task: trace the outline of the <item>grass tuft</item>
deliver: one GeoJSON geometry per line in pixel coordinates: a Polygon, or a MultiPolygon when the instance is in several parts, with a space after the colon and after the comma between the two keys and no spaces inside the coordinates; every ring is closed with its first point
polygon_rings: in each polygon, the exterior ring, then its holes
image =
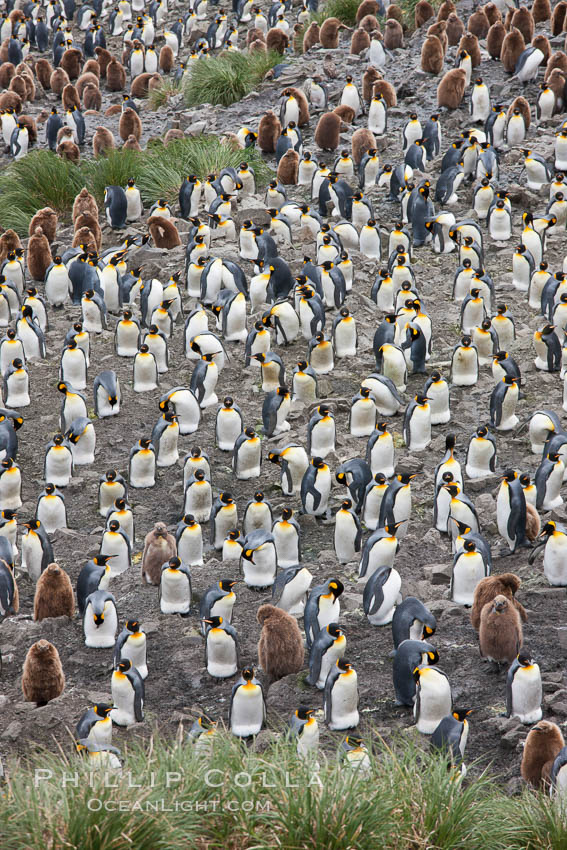
{"type": "Polygon", "coordinates": [[[165,106],[170,98],[180,93],[181,89],[180,83],[171,78],[164,77],[157,88],[151,89],[148,94],[148,102],[151,110],[156,111],[165,106]]]}
{"type": "Polygon", "coordinates": [[[360,4],[360,0],[329,0],[323,6],[312,18],[320,24],[328,18],[332,17],[336,18],[348,26],[356,26],[356,15],[360,4]]]}
{"type": "Polygon", "coordinates": [[[206,103],[228,106],[240,100],[248,94],[261,82],[268,71],[283,59],[275,50],[267,53],[257,53],[247,54],[236,52],[226,53],[212,59],[199,59],[192,64],[189,78],[184,87],[184,98],[186,106],[191,107],[206,103]]]}

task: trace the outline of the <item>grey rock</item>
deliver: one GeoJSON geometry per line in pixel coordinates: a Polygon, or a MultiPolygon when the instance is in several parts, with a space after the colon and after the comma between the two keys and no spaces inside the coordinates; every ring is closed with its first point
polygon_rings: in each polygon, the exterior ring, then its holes
{"type": "Polygon", "coordinates": [[[10,740],[14,741],[18,739],[21,733],[22,729],[22,723],[15,720],[10,723],[6,729],[2,732],[1,737],[10,740]]]}
{"type": "Polygon", "coordinates": [[[449,585],[451,580],[452,572],[452,564],[432,564],[434,565],[424,566],[424,572],[432,585],[449,585]]]}

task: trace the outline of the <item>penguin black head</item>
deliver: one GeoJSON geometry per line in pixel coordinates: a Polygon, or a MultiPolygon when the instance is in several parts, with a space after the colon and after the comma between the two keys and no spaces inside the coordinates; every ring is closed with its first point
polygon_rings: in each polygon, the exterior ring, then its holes
{"type": "Polygon", "coordinates": [[[56,488],[54,484],[52,483],[47,483],[45,486],[45,490],[46,494],[50,495],[54,493],[56,488]]]}
{"type": "Polygon", "coordinates": [[[344,586],[339,579],[331,579],[328,583],[329,591],[333,596],[335,600],[342,594],[344,590],[344,586]]]}
{"type": "Polygon", "coordinates": [[[379,472],[374,475],[374,479],[373,479],[375,483],[381,486],[385,485],[387,480],[386,477],[383,473],[379,472]]]}
{"type": "Polygon", "coordinates": [[[553,463],[557,463],[560,459],[560,457],[559,453],[555,452],[551,452],[547,454],[547,459],[553,463]]]}
{"type": "Polygon", "coordinates": [[[108,717],[108,716],[113,708],[113,705],[99,703],[93,706],[93,710],[98,717],[104,718],[108,717]]]}
{"type": "Polygon", "coordinates": [[[340,637],[345,633],[343,627],[336,623],[332,623],[327,626],[327,631],[330,636],[336,639],[340,637]]]}
{"type": "Polygon", "coordinates": [[[181,565],[181,560],[177,557],[172,557],[168,562],[168,566],[170,569],[177,570],[181,565]]]}
{"type": "Polygon", "coordinates": [[[111,520],[108,526],[110,531],[113,532],[117,532],[120,528],[120,523],[116,520],[111,520]]]}
{"type": "Polygon", "coordinates": [[[452,711],[452,715],[457,721],[464,722],[467,717],[472,713],[472,709],[468,709],[464,708],[463,709],[459,708],[452,711]]]}
{"type": "Polygon", "coordinates": [[[226,592],[230,592],[234,586],[238,583],[236,580],[228,579],[223,579],[219,581],[219,588],[226,592]]]}
{"type": "Polygon", "coordinates": [[[363,398],[369,398],[371,394],[370,388],[366,387],[361,387],[359,391],[360,396],[363,398]]]}
{"type": "Polygon", "coordinates": [[[311,462],[312,466],[316,469],[322,469],[326,467],[325,461],[322,458],[318,457],[312,457],[311,462]]]}
{"type": "Polygon", "coordinates": [[[255,671],[253,667],[243,668],[241,676],[246,682],[250,682],[252,681],[254,677],[255,671]]]}
{"type": "Polygon", "coordinates": [[[244,430],[245,435],[249,438],[254,438],[256,435],[255,429],[251,426],[247,426],[244,430]]]}
{"type": "Polygon", "coordinates": [[[219,494],[219,498],[221,502],[225,505],[230,505],[234,503],[234,500],[231,494],[227,492],[226,494],[225,492],[219,494]]]}
{"type": "Polygon", "coordinates": [[[115,670],[124,674],[128,672],[132,669],[132,663],[130,659],[125,658],[125,659],[120,660],[118,664],[116,665],[115,670]]]}
{"type": "Polygon", "coordinates": [[[134,634],[140,631],[140,622],[134,619],[132,620],[128,620],[125,624],[125,628],[130,632],[134,634]]]}
{"type": "Polygon", "coordinates": [[[282,510],[282,520],[287,521],[292,518],[293,514],[293,510],[291,508],[287,507],[282,510]]]}
{"type": "Polygon", "coordinates": [[[151,444],[151,439],[149,438],[144,438],[140,439],[139,444],[142,449],[148,449],[151,444]]]}
{"type": "Polygon", "coordinates": [[[454,476],[452,472],[448,471],[447,471],[442,474],[442,480],[446,483],[450,483],[454,481],[454,476]]]}
{"type": "Polygon", "coordinates": [[[238,528],[234,528],[229,531],[227,535],[227,538],[234,541],[234,540],[238,540],[240,536],[240,531],[238,528]]]}
{"type": "Polygon", "coordinates": [[[33,316],[33,312],[32,308],[28,305],[24,305],[21,309],[22,316],[31,318],[33,316]]]}
{"type": "Polygon", "coordinates": [[[448,491],[452,498],[455,498],[459,493],[459,488],[457,484],[453,483],[449,483],[442,486],[448,491]]]}
{"type": "Polygon", "coordinates": [[[352,665],[347,661],[343,658],[339,658],[336,662],[338,669],[345,673],[352,671],[352,665]]]}
{"type": "Polygon", "coordinates": [[[277,387],[276,392],[278,395],[283,396],[289,395],[289,391],[287,387],[283,385],[281,385],[277,387]]]}
{"type": "Polygon", "coordinates": [[[205,480],[205,472],[204,470],[199,468],[195,471],[194,476],[197,481],[201,481],[205,480]]]}
{"type": "Polygon", "coordinates": [[[555,533],[556,529],[556,522],[550,520],[550,521],[546,522],[541,531],[539,537],[550,537],[555,533]]]}
{"type": "Polygon", "coordinates": [[[520,666],[525,667],[529,667],[533,664],[533,660],[529,652],[525,648],[520,651],[517,657],[518,663],[519,661],[520,666]]]}
{"type": "Polygon", "coordinates": [[[414,478],[416,477],[417,473],[401,473],[396,476],[398,481],[404,485],[409,485],[414,478]]]}
{"type": "Polygon", "coordinates": [[[527,473],[522,473],[519,477],[520,484],[525,488],[530,486],[531,484],[531,478],[529,474],[527,473]]]}
{"type": "Polygon", "coordinates": [[[466,552],[475,552],[476,550],[476,545],[473,540],[465,540],[464,545],[463,547],[466,552]]]}
{"type": "Polygon", "coordinates": [[[195,526],[196,525],[196,521],[193,515],[191,514],[187,514],[182,517],[182,520],[186,526],[191,527],[195,526]]]}
{"type": "Polygon", "coordinates": [[[308,708],[304,706],[300,706],[295,712],[296,717],[301,720],[310,720],[311,715],[315,713],[316,709],[308,708]]]}
{"type": "Polygon", "coordinates": [[[471,337],[467,335],[466,335],[461,338],[461,346],[466,348],[471,346],[471,337]]]}
{"type": "Polygon", "coordinates": [[[213,616],[202,621],[208,625],[210,625],[211,629],[215,629],[219,628],[222,624],[223,620],[222,616],[213,616]]]}
{"type": "Polygon", "coordinates": [[[64,435],[60,433],[56,433],[53,438],[53,443],[56,445],[61,445],[64,441],[64,435]]]}

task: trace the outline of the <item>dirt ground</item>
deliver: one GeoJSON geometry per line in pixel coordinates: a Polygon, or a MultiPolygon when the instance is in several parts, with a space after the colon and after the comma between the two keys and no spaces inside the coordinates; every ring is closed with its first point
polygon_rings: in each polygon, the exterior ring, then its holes
{"type": "MultiPolygon", "coordinates": [[[[215,681],[205,672],[203,640],[198,633],[198,597],[218,578],[237,576],[237,566],[223,567],[209,549],[204,567],[193,569],[194,613],[186,620],[160,614],[156,589],[140,583],[139,556],[144,536],[158,519],[174,529],[183,509],[182,457],[197,442],[211,457],[214,492],[228,490],[236,497],[240,515],[255,491],[262,488],[277,515],[284,504],[299,510],[299,499],[283,497],[279,485],[279,469],[265,460],[260,479],[237,483],[232,477],[229,455],[214,446],[214,410],[208,410],[197,433],[181,438],[178,466],[159,470],[154,489],[129,492],[136,520],[135,565],[111,583],[121,620],[139,618],[148,636],[145,722],[127,731],[115,728],[114,743],[121,748],[135,736],[148,737],[155,728],[173,736],[180,720],[189,723],[201,710],[227,720],[232,680],[215,681]]],[[[490,761],[504,782],[518,776],[525,728],[500,716],[505,708],[505,672],[495,673],[479,658],[477,638],[465,609],[448,601],[448,566],[453,562],[448,542],[432,529],[433,472],[442,455],[447,431],[457,434],[458,456],[463,463],[467,443],[476,426],[489,420],[489,396],[494,383],[490,369],[484,366],[475,388],[451,390],[452,423],[436,427],[428,450],[410,457],[401,440],[402,415],[389,420],[397,440],[397,463],[420,473],[414,483],[412,519],[395,564],[402,577],[402,595],[417,595],[439,618],[433,641],[452,686],[454,705],[474,708],[466,760],[490,761]]],[[[0,680],[0,756],[24,755],[37,746],[70,748],[73,726],[92,701],[109,699],[113,651],[85,648],[80,618],[32,622],[34,585],[26,575],[19,575],[20,613],[0,624],[0,647],[4,662],[0,680]],[[67,680],[65,694],[42,709],[23,702],[20,683],[22,662],[30,645],[41,636],[53,641],[60,654],[67,680]]],[[[95,422],[97,445],[95,464],[79,468],[65,494],[70,529],[53,535],[54,555],[75,583],[83,563],[99,551],[103,522],[97,511],[97,479],[107,468],[116,467],[126,478],[129,450],[141,437],[148,436],[159,416],[158,397],[172,386],[188,385],[194,362],[184,358],[182,323],[178,323],[170,347],[170,367],[157,392],[139,395],[132,391],[132,361],[114,355],[113,330],[116,318],[110,317],[109,330],[91,339],[90,384],[101,369],[115,368],[123,390],[120,415],[95,422]]],[[[347,630],[347,656],[358,672],[362,731],[371,725],[387,737],[412,725],[409,711],[394,707],[390,651],[392,647],[390,627],[370,627],[362,611],[362,584],[357,583],[357,564],[338,565],[333,548],[333,523],[300,516],[304,560],[317,584],[334,575],[345,583],[340,620],[347,630]]],[[[544,683],[544,716],[563,725],[567,718],[567,684],[563,673],[567,643],[561,642],[567,613],[566,589],[548,587],[539,559],[530,567],[526,550],[506,559],[497,556],[503,545],[495,526],[498,478],[466,483],[465,491],[476,503],[484,532],[494,549],[493,573],[513,571],[523,579],[519,597],[529,613],[524,640],[541,666],[544,683]]],[[[495,282],[496,302],[505,301],[516,321],[517,337],[512,353],[521,366],[525,396],[518,407],[522,422],[537,408],[553,409],[565,424],[560,377],[535,370],[532,333],[542,323],[511,284],[511,252],[519,239],[522,212],[545,213],[547,186],[539,195],[528,191],[519,179],[521,152],[513,149],[502,157],[499,185],[509,189],[513,206],[514,238],[504,246],[490,242],[484,226],[486,267],[495,282]]],[[[66,331],[79,317],[79,307],[49,311],[48,359],[30,364],[32,405],[24,409],[18,460],[23,472],[23,507],[18,511],[21,523],[32,517],[41,490],[44,448],[58,428],[60,396],[56,388],[59,357],[66,331]]],[[[183,127],[207,113],[211,131],[237,130],[244,121],[254,127],[265,109],[277,106],[279,90],[288,84],[299,84],[321,69],[324,56],[332,56],[338,76],[328,80],[330,99],[336,105],[347,70],[360,81],[366,62],[348,55],[348,36],[337,51],[314,50],[290,66],[277,83],[267,83],[233,107],[185,111],[175,102],[155,115],[143,107],[144,140],[178,122],[183,127]]],[[[355,284],[347,300],[359,331],[357,357],[341,360],[320,382],[320,396],[331,399],[337,422],[337,451],[327,459],[333,472],[342,460],[365,455],[366,440],[348,435],[348,407],[363,378],[375,369],[371,340],[381,317],[368,296],[379,265],[355,253],[355,284]]],[[[450,300],[457,255],[436,255],[427,247],[415,250],[414,272],[423,306],[434,322],[433,353],[427,369],[441,368],[447,377],[452,348],[459,341],[459,307],[450,300]]],[[[424,120],[435,110],[436,80],[419,71],[419,50],[424,34],[417,32],[387,65],[385,75],[397,88],[399,107],[390,110],[388,136],[377,141],[382,162],[402,162],[400,127],[414,108],[424,120]]],[[[256,371],[243,369],[243,345],[228,344],[229,359],[216,388],[220,399],[230,392],[242,409],[245,424],[260,425],[263,396],[256,371]]],[[[322,708],[322,693],[305,685],[302,674],[273,685],[268,694],[268,727],[276,728],[301,702],[322,708]]],[[[255,611],[271,594],[251,591],[238,584],[234,621],[244,663],[256,663],[259,632],[255,611]]],[[[527,434],[497,434],[498,471],[511,467],[534,474],[540,459],[531,453],[527,434]]],[[[144,248],[134,256],[146,279],[156,274],[165,283],[169,274],[184,267],[184,247],[170,252],[144,248]]],[[[494,100],[509,103],[522,88],[483,52],[482,73],[494,100]]],[[[305,442],[309,410],[297,403],[290,416],[291,432],[263,443],[263,454],[294,440],[305,442]]],[[[461,109],[441,115],[443,138],[441,155],[468,124],[466,103],[461,109]]],[[[531,128],[527,144],[551,160],[558,115],[550,126],[531,128]]],[[[314,242],[297,234],[294,243],[280,251],[296,272],[305,253],[314,256],[314,242]]],[[[388,231],[398,219],[398,207],[373,188],[376,218],[388,231]]],[[[234,220],[262,219],[263,193],[239,200],[234,220]]],[[[564,232],[550,240],[546,256],[552,271],[561,269],[565,246],[564,232]]],[[[302,338],[287,348],[275,347],[284,360],[290,378],[295,361],[307,353],[302,338]]],[[[463,185],[453,211],[458,219],[472,216],[472,189],[463,185]]],[[[252,264],[239,259],[237,245],[215,242],[214,253],[241,263],[249,280],[252,264]]],[[[317,115],[304,134],[305,147],[330,164],[335,156],[318,150],[312,140],[317,115]]],[[[422,388],[425,376],[411,376],[404,397],[407,402],[422,388]]],[[[119,243],[122,236],[104,227],[103,249],[119,243]]],[[[60,249],[71,243],[72,230],[61,227],[56,242],[60,249]]],[[[323,746],[340,740],[342,735],[326,731],[321,720],[323,746]]],[[[332,504],[336,508],[346,492],[334,481],[332,504]]],[[[49,108],[56,98],[45,95],[30,111],[49,108]]],[[[289,187],[289,199],[307,197],[303,187],[289,187]]],[[[435,182],[439,172],[441,154],[427,170],[435,182]]],[[[534,105],[538,87],[531,83],[524,93],[534,105]]],[[[88,140],[101,115],[88,118],[88,140]]],[[[458,9],[465,18],[472,6],[463,2],[458,9]]],[[[562,49],[563,37],[551,41],[555,49],[562,49]]],[[[446,68],[454,59],[454,47],[447,53],[446,68]]],[[[104,107],[121,97],[105,95],[104,107]]],[[[554,516],[564,522],[567,513],[561,508],[554,516]]],[[[127,232],[144,232],[143,221],[127,232]]],[[[186,312],[194,304],[185,297],[186,312]]]]}

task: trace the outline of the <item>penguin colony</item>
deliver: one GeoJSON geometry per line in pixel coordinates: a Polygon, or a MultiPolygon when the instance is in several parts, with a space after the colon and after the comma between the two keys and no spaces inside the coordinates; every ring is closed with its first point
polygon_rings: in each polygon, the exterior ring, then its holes
{"type": "MultiPolygon", "coordinates": [[[[451,628],[405,587],[409,576],[397,569],[417,509],[427,510],[419,478],[431,469],[435,485],[430,524],[451,568],[449,598],[471,614],[482,659],[508,671],[494,682],[509,717],[529,726],[520,774],[534,786],[566,787],[567,750],[557,725],[544,719],[538,648],[524,645],[529,616],[516,596],[522,581],[511,569],[527,548],[535,571],[539,552],[549,587],[567,587],[567,527],[560,522],[567,439],[560,413],[546,405],[548,382],[564,381],[563,411],[567,411],[567,260],[557,265],[567,222],[566,53],[562,51],[567,4],[536,0],[531,8],[491,2],[463,20],[450,0],[435,11],[426,0],[416,6],[421,68],[436,89],[436,112],[410,111],[396,127],[397,93],[387,76],[406,48],[399,7],[364,0],[352,37],[337,19],[309,23],[315,7],[276,2],[266,9],[241,0],[229,12],[195,0],[170,29],[167,2],[84,3],[9,4],[0,17],[0,117],[4,144],[14,160],[43,145],[76,162],[90,140],[95,156],[117,144],[106,126],[87,132],[85,116],[101,109],[101,87],[123,94],[119,131],[124,146],[139,149],[143,130],[142,96],[167,72],[183,80],[196,62],[226,50],[277,48],[284,59],[304,27],[303,50],[320,59],[322,74],[276,91],[280,97],[260,119],[226,132],[226,143],[242,149],[242,165],[213,175],[186,175],[176,205],[159,199],[145,212],[134,180],[105,189],[103,214],[86,188],[74,200],[72,245],[59,242],[59,219],[51,208],[36,211],[25,248],[12,230],[0,235],[0,361],[3,375],[0,420],[0,630],[33,598],[34,620],[70,617],[57,642],[79,633],[88,654],[113,664],[106,685],[112,702],[92,705],[76,720],[77,749],[101,765],[121,765],[112,729],[143,723],[146,699],[152,706],[152,651],[169,616],[181,617],[177,646],[183,650],[183,620],[201,633],[207,675],[230,703],[226,726],[239,738],[258,734],[265,725],[268,686],[307,667],[311,698],[300,692],[288,727],[302,756],[316,755],[320,726],[345,734],[360,724],[356,642],[350,639],[340,598],[354,578],[366,629],[391,629],[393,649],[391,701],[413,713],[413,723],[461,774],[475,691],[444,674],[435,636],[451,628]],[[44,452],[41,487],[18,458],[19,428],[34,429],[34,396],[52,364],[61,403],[42,410],[54,433],[44,452]],[[90,501],[104,522],[97,554],[83,556],[73,586],[57,552],[76,519],[76,501],[90,501]],[[514,311],[524,301],[540,323],[532,338],[535,370],[525,382],[514,353],[519,349],[514,311]],[[238,215],[258,189],[245,151],[256,144],[278,171],[252,219],[238,215]],[[361,320],[372,314],[373,366],[355,372],[359,389],[350,400],[337,397],[361,350],[361,320]],[[316,585],[302,551],[315,528],[335,551],[323,581],[316,585]],[[179,270],[147,277],[140,261],[147,247],[183,251],[179,270]],[[254,618],[234,605],[242,591],[262,627],[257,658],[241,658],[240,642],[254,618]],[[139,510],[162,482],[175,487],[176,523],[166,509],[139,510]],[[453,254],[454,272],[434,298],[428,268],[438,255],[453,254]],[[37,122],[23,110],[42,87],[62,100],[37,122]],[[446,309],[459,314],[459,342],[451,349],[435,328],[446,309]],[[222,376],[231,363],[257,378],[253,399],[222,376]],[[532,463],[500,462],[501,441],[512,432],[532,463]],[[458,415],[482,384],[475,432],[463,435],[458,415]],[[490,69],[497,60],[511,76],[509,99],[491,94],[490,69]],[[338,81],[331,49],[361,56],[356,72],[338,81]],[[512,284],[493,278],[489,258],[493,248],[507,253],[512,284]],[[479,485],[496,494],[491,521],[482,522],[474,500],[479,485]],[[510,192],[500,176],[512,164],[521,167],[526,194],[510,192]],[[134,609],[149,598],[158,625],[148,637],[134,609]],[[109,453],[106,428],[116,415],[122,420],[122,446],[109,453]],[[143,434],[127,415],[138,393],[146,401],[143,434]],[[555,127],[554,149],[538,153],[538,126],[555,127]],[[35,514],[19,518],[23,489],[34,486],[35,514]],[[73,478],[92,469],[97,486],[73,490],[73,478]],[[68,322],[63,338],[50,330],[63,314],[68,322]],[[466,696],[469,707],[455,707],[454,691],[466,696]],[[293,253],[298,240],[307,248],[302,262],[293,253]],[[148,232],[125,236],[129,224],[148,232]],[[271,482],[276,468],[282,496],[271,482]]],[[[21,685],[25,699],[42,705],[64,693],[66,676],[56,646],[42,638],[28,648],[21,685]]],[[[214,740],[222,708],[196,719],[187,737],[200,749],[214,740]]],[[[369,760],[360,738],[348,734],[343,743],[346,764],[364,766],[369,760]]],[[[286,61],[270,73],[285,80],[286,61]]]]}

